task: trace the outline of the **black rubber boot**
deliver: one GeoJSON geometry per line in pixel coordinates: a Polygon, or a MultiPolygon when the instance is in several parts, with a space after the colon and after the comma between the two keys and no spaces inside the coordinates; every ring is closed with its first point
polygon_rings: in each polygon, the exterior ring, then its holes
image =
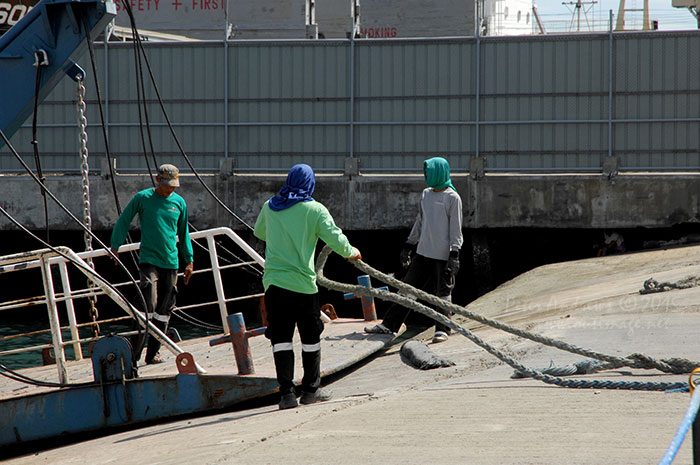
{"type": "Polygon", "coordinates": [[[323,402],[330,399],[333,395],[333,390],[321,388],[321,351],[317,350],[313,352],[301,352],[301,362],[304,366],[304,377],[301,381],[301,386],[302,390],[300,402],[303,404],[314,404],[317,402],[323,402]]]}
{"type": "Polygon", "coordinates": [[[310,404],[329,400],[332,396],[332,391],[329,389],[320,388],[321,377],[320,376],[320,365],[321,355],[320,350],[311,352],[302,352],[302,359],[304,370],[304,376],[302,380],[302,393],[300,401],[303,404],[310,404]]]}
{"type": "Polygon", "coordinates": [[[298,402],[294,393],[289,393],[282,396],[279,405],[279,409],[282,410],[294,408],[298,406],[298,402]]]}
{"type": "MultiPolygon", "coordinates": [[[[158,353],[161,347],[161,343],[151,334],[149,334],[145,360],[146,364],[158,363],[157,360],[159,360],[158,353]]],[[[165,333],[167,328],[167,323],[162,322],[154,320],[151,320],[151,323],[163,332],[165,333]]]]}
{"type": "Polygon", "coordinates": [[[312,393],[304,391],[300,399],[300,404],[311,404],[330,400],[332,397],[332,390],[325,388],[319,387],[316,391],[312,393]]]}
{"type": "Polygon", "coordinates": [[[279,409],[284,409],[293,408],[298,406],[294,389],[293,379],[294,373],[294,355],[293,351],[287,350],[275,352],[273,354],[281,398],[279,405],[279,409]]]}
{"type": "Polygon", "coordinates": [[[302,361],[304,372],[302,383],[302,388],[303,392],[314,393],[320,386],[321,381],[320,372],[320,368],[321,352],[319,351],[308,352],[302,351],[302,361]]]}

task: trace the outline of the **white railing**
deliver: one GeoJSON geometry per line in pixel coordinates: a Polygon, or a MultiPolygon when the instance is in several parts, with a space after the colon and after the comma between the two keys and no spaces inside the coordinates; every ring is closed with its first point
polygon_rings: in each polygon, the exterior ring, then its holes
{"type": "MultiPolygon", "coordinates": [[[[34,345],[10,350],[0,351],[0,357],[25,352],[48,349],[53,349],[60,383],[67,383],[68,377],[64,348],[72,345],[76,360],[82,359],[82,343],[93,341],[95,337],[80,339],[78,328],[94,324],[93,322],[77,324],[73,301],[101,295],[106,295],[127,313],[126,317],[104,320],[100,322],[110,322],[126,319],[135,319],[175,355],[184,352],[171,339],[146,319],[144,314],[136,309],[117,292],[117,288],[131,284],[130,282],[111,285],[87,264],[86,260],[108,256],[106,249],[77,253],[66,247],[56,247],[56,251],[49,249],[38,250],[0,257],[0,274],[40,268],[42,275],[44,296],[5,302],[0,303],[0,311],[19,308],[46,305],[50,326],[49,330],[35,332],[30,334],[50,331],[52,339],[50,344],[34,345]],[[72,290],[67,265],[72,265],[87,277],[92,286],[84,289],[72,290]],[[58,306],[62,301],[65,305],[70,333],[70,340],[63,340],[62,330],[59,319],[58,306]],[[58,266],[63,293],[55,293],[52,266],[58,266]]],[[[224,333],[228,333],[227,315],[227,303],[260,297],[262,293],[231,298],[226,298],[221,274],[223,270],[245,266],[257,266],[264,267],[264,259],[230,228],[217,228],[189,234],[192,240],[206,240],[210,264],[210,268],[198,269],[194,273],[211,273],[216,291],[216,301],[202,302],[179,308],[183,310],[213,305],[218,305],[224,333]],[[219,262],[215,236],[224,236],[233,241],[252,260],[221,266],[219,262]]],[[[119,252],[134,251],[140,249],[140,242],[121,246],[119,252]]],[[[0,343],[4,340],[26,336],[27,332],[0,338],[0,343]]],[[[201,366],[195,365],[200,373],[207,372],[201,366]]],[[[121,333],[127,335],[132,333],[121,333]]]]}

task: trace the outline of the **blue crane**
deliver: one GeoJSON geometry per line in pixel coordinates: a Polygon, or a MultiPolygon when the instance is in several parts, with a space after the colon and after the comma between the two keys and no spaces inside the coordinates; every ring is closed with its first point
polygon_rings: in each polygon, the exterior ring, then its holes
{"type": "MultiPolygon", "coordinates": [[[[42,66],[41,78],[38,96],[39,103],[43,101],[66,73],[73,78],[82,71],[73,61],[86,50],[87,44],[86,37],[93,41],[116,15],[116,6],[113,0],[42,0],[0,38],[0,128],[9,139],[32,113],[34,105],[37,66],[42,66]]],[[[4,145],[0,139],[0,148],[4,145]]]]}

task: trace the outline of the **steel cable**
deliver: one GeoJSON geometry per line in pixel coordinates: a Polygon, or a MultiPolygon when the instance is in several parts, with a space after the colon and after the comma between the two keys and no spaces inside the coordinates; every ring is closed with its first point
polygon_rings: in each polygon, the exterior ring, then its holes
{"type": "MultiPolygon", "coordinates": [[[[106,250],[109,255],[126,273],[131,282],[136,288],[138,296],[145,309],[145,299],[135,279],[117,255],[111,252],[104,242],[85,226],[85,224],[74,215],[46,186],[31,170],[16,150],[7,137],[4,132],[0,129],[0,137],[18,161],[32,178],[51,199],[67,214],[69,218],[77,224],[97,242],[100,246],[106,250]]],[[[16,220],[5,210],[0,205],[0,211],[11,220],[14,224],[40,242],[53,250],[55,250],[51,245],[36,236],[20,223],[16,220]]],[[[115,289],[120,296],[122,294],[115,289]]],[[[90,269],[95,274],[94,270],[90,269]]]]}
{"type": "Polygon", "coordinates": [[[114,171],[109,144],[109,139],[107,133],[107,129],[102,102],[101,92],[97,75],[96,59],[93,45],[89,32],[89,26],[86,17],[82,16],[82,24],[84,28],[86,37],[92,69],[95,81],[95,87],[100,117],[102,125],[102,132],[105,145],[105,153],[108,163],[113,194],[118,214],[122,212],[121,206],[117,191],[115,178],[116,174],[114,171]]]}
{"type": "Polygon", "coordinates": [[[178,308],[175,308],[172,313],[173,316],[175,316],[185,322],[203,329],[211,330],[220,332],[224,331],[223,326],[219,325],[214,325],[198,319],[178,308]]]}
{"type": "MultiPolygon", "coordinates": [[[[145,118],[146,133],[148,138],[151,156],[157,170],[158,164],[153,145],[153,140],[145,95],[145,86],[142,61],[145,63],[162,112],[168,124],[172,136],[186,162],[198,180],[212,197],[229,213],[251,231],[254,229],[227,207],[205,183],[196,170],[182,147],[170,122],[157,86],[147,57],[141,41],[130,4],[126,0],[122,0],[122,4],[129,18],[134,42],[134,51],[137,86],[137,101],[139,105],[139,125],[146,164],[152,181],[155,186],[146,154],[145,143],[143,137],[143,122],[141,118],[141,107],[143,107],[143,114],[145,118]]],[[[254,267],[248,266],[243,270],[259,277],[262,273],[254,267]]],[[[219,244],[224,251],[240,262],[244,261],[225,247],[219,244]]],[[[207,246],[196,243],[200,248],[208,252],[207,246]]],[[[189,221],[188,226],[193,230],[198,231],[189,221]]],[[[225,257],[220,257],[230,263],[225,257]]]]}
{"type": "Polygon", "coordinates": [[[0,362],[0,375],[21,383],[30,384],[42,387],[56,387],[60,388],[69,387],[84,387],[96,384],[94,382],[74,383],[57,383],[35,379],[19,373],[9,368],[0,362]]]}
{"type": "MultiPolygon", "coordinates": [[[[253,228],[227,206],[211,189],[204,181],[196,169],[182,146],[179,139],[176,134],[166,110],[152,71],[150,64],[145,52],[140,36],[137,33],[134,38],[140,49],[154,90],[160,107],[172,137],[179,150],[192,172],[203,187],[222,208],[252,232],[253,228]]],[[[133,28],[135,28],[135,21],[131,7],[128,1],[122,0],[122,2],[128,15],[133,28]]]]}

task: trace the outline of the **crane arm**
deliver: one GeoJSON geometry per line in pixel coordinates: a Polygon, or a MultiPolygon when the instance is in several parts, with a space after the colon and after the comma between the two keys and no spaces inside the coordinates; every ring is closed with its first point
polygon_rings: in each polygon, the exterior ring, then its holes
{"type": "MultiPolygon", "coordinates": [[[[8,138],[20,127],[32,112],[34,104],[37,66],[42,66],[41,80],[38,97],[41,103],[63,77],[64,73],[75,74],[81,72],[74,62],[84,51],[87,45],[86,39],[93,40],[100,34],[116,14],[116,7],[113,0],[42,0],[0,38],[0,127],[8,138]],[[86,21],[88,30],[84,30],[86,21]]],[[[0,139],[0,148],[3,143],[0,139]]]]}

